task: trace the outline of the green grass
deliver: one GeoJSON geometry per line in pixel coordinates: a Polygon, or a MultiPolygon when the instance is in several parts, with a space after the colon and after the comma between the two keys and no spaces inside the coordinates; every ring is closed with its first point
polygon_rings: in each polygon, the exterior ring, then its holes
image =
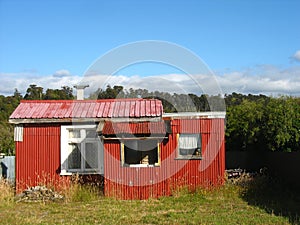
{"type": "Polygon", "coordinates": [[[297,224],[297,219],[284,213],[281,216],[280,212],[273,213],[269,205],[258,204],[250,202],[247,198],[254,197],[252,191],[256,183],[252,182],[251,184],[246,186],[233,184],[227,184],[220,188],[214,190],[200,189],[193,193],[188,193],[185,189],[171,197],[163,197],[159,199],[139,200],[130,201],[126,200],[118,200],[97,195],[93,190],[85,190],[90,193],[84,193],[84,189],[76,189],[76,193],[71,200],[60,203],[26,203],[9,201],[0,199],[0,218],[1,224],[223,224],[289,224],[293,223],[297,224]]]}

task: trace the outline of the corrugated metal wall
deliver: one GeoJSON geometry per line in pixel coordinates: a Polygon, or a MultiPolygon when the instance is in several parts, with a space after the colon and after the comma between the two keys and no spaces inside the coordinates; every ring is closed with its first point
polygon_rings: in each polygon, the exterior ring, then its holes
{"type": "Polygon", "coordinates": [[[104,190],[106,196],[111,196],[124,199],[145,199],[151,197],[155,198],[164,195],[170,195],[178,188],[183,187],[187,187],[192,190],[199,186],[221,185],[224,181],[225,163],[224,130],[224,119],[199,119],[195,120],[173,120],[171,124],[173,133],[168,135],[168,140],[160,143],[161,165],[157,167],[122,167],[120,160],[120,145],[118,141],[107,141],[104,143],[105,171],[105,185],[104,190]],[[177,140],[176,133],[201,133],[202,140],[203,160],[180,160],[176,159],[177,155],[177,140]]]}
{"type": "Polygon", "coordinates": [[[55,184],[59,180],[60,166],[60,125],[50,124],[52,125],[41,124],[43,125],[25,125],[23,132],[23,141],[16,142],[16,188],[17,192],[19,192],[30,186],[33,186],[41,184],[55,184]]]}
{"type": "MultiPolygon", "coordinates": [[[[105,195],[112,196],[123,199],[145,199],[150,197],[154,198],[165,195],[171,195],[177,188],[185,186],[193,189],[199,186],[217,185],[222,184],[224,179],[225,165],[224,128],[224,119],[198,119],[196,120],[173,120],[171,124],[172,129],[172,133],[168,135],[168,139],[160,143],[160,156],[161,162],[160,166],[154,167],[122,167],[120,159],[121,159],[120,143],[111,139],[104,142],[104,175],[105,176],[104,187],[105,195]],[[176,159],[177,155],[177,133],[201,133],[203,158],[202,160],[188,160],[176,159]]],[[[29,186],[49,183],[56,187],[60,180],[60,125],[51,124],[47,125],[43,124],[41,125],[28,125],[24,126],[23,141],[16,142],[16,187],[18,193],[29,186]]]]}
{"type": "Polygon", "coordinates": [[[3,178],[7,179],[9,182],[14,184],[15,182],[15,156],[5,156],[4,158],[0,158],[0,179],[3,178]]]}

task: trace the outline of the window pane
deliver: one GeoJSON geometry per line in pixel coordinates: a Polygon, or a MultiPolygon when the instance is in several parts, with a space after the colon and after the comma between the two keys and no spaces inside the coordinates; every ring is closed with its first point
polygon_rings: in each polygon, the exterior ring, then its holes
{"type": "Polygon", "coordinates": [[[69,130],[69,138],[80,138],[80,130],[78,129],[72,129],[74,130],[69,130]]]}
{"type": "Polygon", "coordinates": [[[68,169],[80,169],[81,167],[81,159],[80,144],[75,144],[71,143],[73,144],[69,144],[69,151],[70,153],[68,157],[68,169]]]}
{"type": "Polygon", "coordinates": [[[184,156],[201,156],[201,141],[200,134],[180,134],[178,142],[178,144],[179,152],[178,150],[179,155],[184,156]]]}
{"type": "Polygon", "coordinates": [[[143,164],[152,165],[156,163],[158,163],[158,154],[157,141],[153,140],[134,140],[130,141],[127,141],[124,145],[124,163],[127,164],[143,164]],[[130,148],[133,147],[135,148],[130,148]]]}
{"type": "Polygon", "coordinates": [[[157,148],[157,140],[140,140],[136,141],[138,142],[138,150],[143,151],[149,151],[154,149],[157,148]]]}
{"type": "Polygon", "coordinates": [[[97,136],[96,130],[94,129],[92,130],[86,130],[86,138],[96,138],[97,136]]]}
{"type": "Polygon", "coordinates": [[[181,134],[179,138],[179,148],[182,149],[195,149],[199,147],[199,135],[195,134],[181,134]]]}
{"type": "Polygon", "coordinates": [[[98,151],[97,146],[98,146],[96,142],[92,142],[90,143],[86,143],[85,146],[85,168],[88,169],[97,169],[98,167],[98,151]]]}

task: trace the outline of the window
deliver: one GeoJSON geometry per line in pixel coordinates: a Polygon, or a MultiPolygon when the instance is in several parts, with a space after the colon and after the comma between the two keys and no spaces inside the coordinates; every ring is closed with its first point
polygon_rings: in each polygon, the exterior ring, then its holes
{"type": "Polygon", "coordinates": [[[103,174],[103,147],[101,142],[96,132],[96,125],[81,125],[79,126],[62,126],[61,131],[61,174],[66,175],[74,173],[91,174],[103,174]]]}
{"type": "Polygon", "coordinates": [[[15,124],[14,131],[14,141],[18,141],[22,142],[23,140],[23,125],[21,125],[17,124],[16,126],[15,124]]]}
{"type": "Polygon", "coordinates": [[[155,166],[159,166],[160,164],[159,144],[158,144],[157,140],[129,140],[121,143],[121,157],[122,165],[125,166],[138,167],[155,166]]]}
{"type": "Polygon", "coordinates": [[[201,159],[202,155],[201,146],[201,135],[199,134],[178,134],[178,158],[181,159],[201,159]]]}

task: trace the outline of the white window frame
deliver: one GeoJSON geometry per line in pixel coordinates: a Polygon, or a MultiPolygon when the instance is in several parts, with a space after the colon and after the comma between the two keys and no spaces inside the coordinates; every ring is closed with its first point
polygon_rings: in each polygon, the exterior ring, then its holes
{"type": "Polygon", "coordinates": [[[60,175],[71,175],[75,173],[82,174],[104,174],[103,151],[103,144],[100,138],[97,136],[94,138],[86,138],[86,130],[94,130],[96,133],[96,125],[67,125],[65,126],[61,126],[61,171],[60,175]],[[97,168],[85,168],[85,159],[84,161],[86,143],[96,143],[97,148],[98,166],[97,168]],[[74,143],[75,144],[80,144],[81,159],[81,163],[80,168],[76,169],[72,169],[68,168],[68,158],[71,152],[70,151],[69,145],[74,143]],[[80,130],[80,138],[69,138],[69,130],[80,130]]]}
{"type": "MultiPolygon", "coordinates": [[[[180,133],[178,134],[177,135],[177,159],[202,159],[202,139],[201,134],[197,133],[180,133]],[[190,154],[184,155],[180,154],[180,137],[181,135],[188,136],[186,135],[197,136],[198,139],[199,137],[199,143],[197,143],[197,148],[196,147],[194,150],[195,152],[198,148],[199,154],[199,155],[194,154],[190,154]]],[[[192,147],[191,149],[193,149],[192,147]]]]}
{"type": "Polygon", "coordinates": [[[15,124],[14,131],[14,141],[22,142],[23,140],[23,125],[21,124],[17,124],[16,126],[15,124]]]}
{"type": "MultiPolygon", "coordinates": [[[[121,163],[123,167],[156,167],[160,166],[161,162],[160,155],[160,144],[157,140],[157,154],[158,160],[157,160],[158,162],[154,164],[129,164],[125,163],[125,146],[124,142],[120,142],[121,150],[121,163]]],[[[139,140],[134,140],[137,141],[139,140]]]]}

